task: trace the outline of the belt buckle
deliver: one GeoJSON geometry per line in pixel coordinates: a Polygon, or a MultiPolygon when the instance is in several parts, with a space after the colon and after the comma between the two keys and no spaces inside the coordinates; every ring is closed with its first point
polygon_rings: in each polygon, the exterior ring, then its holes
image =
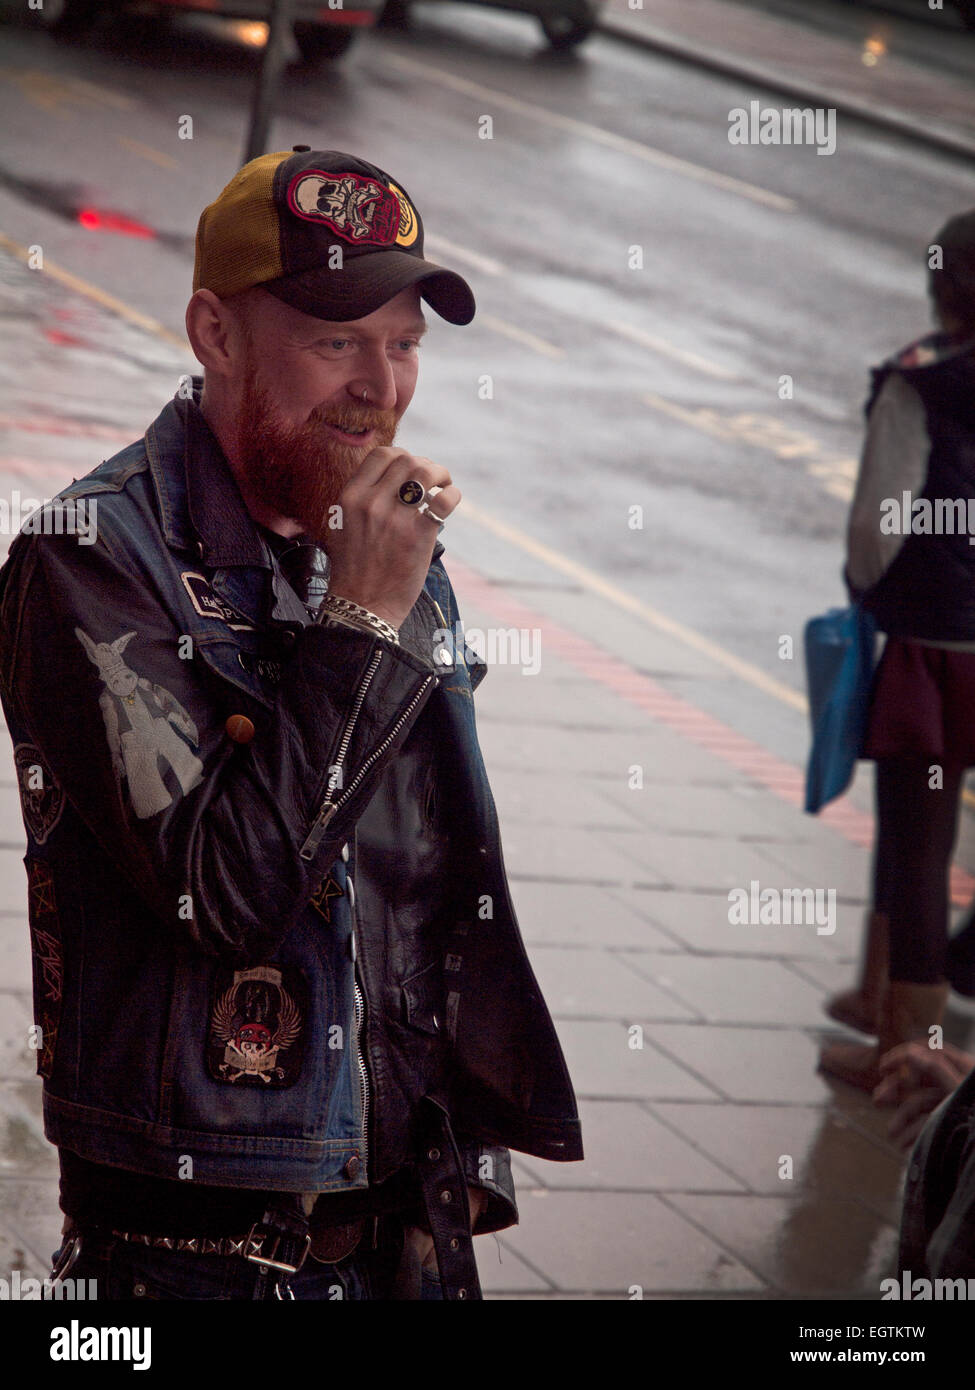
{"type": "Polygon", "coordinates": [[[284,1231],[275,1231],[262,1222],[255,1222],[248,1234],[245,1246],[245,1258],[250,1261],[287,1274],[296,1274],[303,1266],[311,1244],[311,1233],[305,1233],[303,1247],[296,1263],[277,1258],[282,1243],[295,1241],[296,1237],[284,1231]],[[258,1242],[258,1247],[256,1251],[251,1252],[249,1247],[258,1242]],[[270,1253],[265,1253],[265,1247],[270,1241],[270,1253]],[[260,1230],[262,1235],[256,1234],[260,1230]]]}
{"type": "Polygon", "coordinates": [[[51,1289],[58,1286],[78,1260],[82,1251],[82,1236],[79,1230],[75,1229],[63,1238],[62,1246],[59,1252],[60,1257],[53,1268],[50,1280],[51,1289]]]}

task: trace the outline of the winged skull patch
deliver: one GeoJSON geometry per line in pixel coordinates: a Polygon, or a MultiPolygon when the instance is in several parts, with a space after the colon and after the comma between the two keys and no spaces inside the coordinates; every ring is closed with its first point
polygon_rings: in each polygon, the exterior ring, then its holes
{"type": "Polygon", "coordinates": [[[297,1079],[302,1059],[301,1038],[304,1026],[304,989],[299,976],[294,972],[286,987],[283,968],[261,966],[234,972],[231,982],[218,987],[211,1014],[207,1052],[209,1074],[216,1080],[262,1087],[287,1087],[297,1079]]]}

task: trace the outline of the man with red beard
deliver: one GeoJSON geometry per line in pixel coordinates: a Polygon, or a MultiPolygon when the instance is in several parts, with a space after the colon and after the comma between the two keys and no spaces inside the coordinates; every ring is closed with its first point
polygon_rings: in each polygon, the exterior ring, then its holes
{"type": "Polygon", "coordinates": [[[47,1137],[59,1147],[65,1231],[53,1277],[94,1279],[107,1299],[465,1299],[481,1297],[471,1236],[517,1222],[509,1147],[564,1162],[582,1157],[575,1100],[552,1023],[525,955],[505,879],[496,814],[476,739],[472,696],[485,668],[453,635],[462,630],[438,535],[461,499],[447,469],[392,444],[416,386],[423,300],[452,324],[470,322],[475,300],[461,277],[423,259],[423,225],[409,194],[379,167],[349,155],[300,147],[248,163],[201,216],[187,333],[205,376],[186,381],[142,439],[71,486],[51,506],[97,496],[98,540],[81,547],[54,525],[17,536],[0,576],[0,689],[22,788],[38,1050],[47,1137]]]}

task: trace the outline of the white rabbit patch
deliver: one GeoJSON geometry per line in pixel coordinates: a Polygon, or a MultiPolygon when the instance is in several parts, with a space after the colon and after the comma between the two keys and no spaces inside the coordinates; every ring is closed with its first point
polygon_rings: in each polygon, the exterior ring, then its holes
{"type": "Polygon", "coordinates": [[[122,654],[136,632],[131,630],[110,643],[96,642],[78,626],[74,631],[98,670],[106,687],[99,699],[118,787],[125,781],[135,815],[142,820],[161,813],[173,800],[160,771],[160,762],[170,767],[185,795],[202,781],[203,765],[193,750],[199,746],[199,731],[185,709],[167,689],[138,675],[124,660],[122,654]]]}

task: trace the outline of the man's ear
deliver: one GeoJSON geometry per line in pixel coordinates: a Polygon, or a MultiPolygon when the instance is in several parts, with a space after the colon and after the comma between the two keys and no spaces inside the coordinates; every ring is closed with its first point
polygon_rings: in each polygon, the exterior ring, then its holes
{"type": "Polygon", "coordinates": [[[233,377],[239,373],[241,361],[246,348],[243,320],[227,301],[220,299],[208,288],[195,291],[188,304],[185,319],[187,335],[196,358],[212,377],[233,377]]]}

